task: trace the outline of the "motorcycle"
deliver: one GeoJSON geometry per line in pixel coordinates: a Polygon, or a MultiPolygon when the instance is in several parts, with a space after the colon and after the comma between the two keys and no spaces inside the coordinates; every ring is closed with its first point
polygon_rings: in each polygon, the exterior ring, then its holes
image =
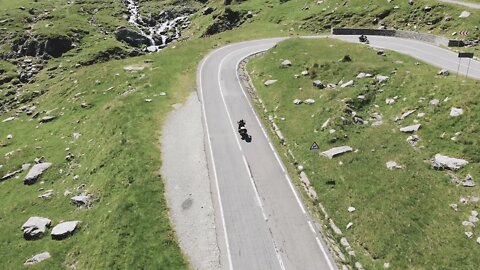
{"type": "Polygon", "coordinates": [[[368,36],[362,35],[360,36],[359,37],[359,41],[362,43],[369,44],[369,41],[367,37],[368,36]]]}
{"type": "Polygon", "coordinates": [[[238,126],[238,131],[241,137],[241,139],[246,141],[249,142],[251,141],[251,137],[252,136],[248,135],[248,132],[245,126],[246,124],[246,123],[242,118],[241,120],[237,122],[238,126]]]}

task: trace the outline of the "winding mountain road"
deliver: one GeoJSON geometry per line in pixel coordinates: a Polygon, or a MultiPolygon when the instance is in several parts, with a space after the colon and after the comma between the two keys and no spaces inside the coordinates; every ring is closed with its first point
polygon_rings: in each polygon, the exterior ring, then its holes
{"type": "MultiPolygon", "coordinates": [[[[337,265],[320,234],[301,201],[299,193],[294,186],[264,128],[255,113],[251,103],[240,83],[237,68],[240,61],[250,55],[267,50],[286,38],[274,38],[237,43],[217,49],[205,57],[199,65],[198,75],[198,90],[202,103],[210,172],[216,203],[217,231],[222,256],[221,260],[223,269],[260,270],[277,269],[299,269],[303,270],[316,269],[338,269],[337,265]],[[237,132],[236,122],[243,118],[247,124],[248,133],[253,137],[251,142],[242,141],[237,132]]],[[[369,37],[371,46],[395,50],[409,55],[436,66],[456,72],[458,65],[457,54],[432,45],[412,40],[388,37],[376,37],[369,37]]],[[[480,62],[471,61],[469,73],[470,77],[480,79],[480,62]]],[[[351,42],[358,42],[358,36],[332,36],[335,38],[351,42]]],[[[459,73],[466,74],[468,60],[464,60],[459,73]]]]}

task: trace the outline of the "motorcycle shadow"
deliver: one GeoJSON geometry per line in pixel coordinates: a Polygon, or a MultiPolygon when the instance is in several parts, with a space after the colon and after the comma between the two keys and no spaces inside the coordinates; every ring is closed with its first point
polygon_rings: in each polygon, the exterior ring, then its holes
{"type": "Polygon", "coordinates": [[[252,136],[250,135],[243,135],[241,139],[248,143],[251,143],[252,139],[252,136]]]}

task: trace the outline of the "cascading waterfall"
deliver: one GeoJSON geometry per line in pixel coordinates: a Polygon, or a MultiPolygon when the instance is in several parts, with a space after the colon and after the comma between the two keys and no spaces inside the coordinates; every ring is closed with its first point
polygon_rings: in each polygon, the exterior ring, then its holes
{"type": "Polygon", "coordinates": [[[165,47],[169,42],[180,38],[181,32],[180,28],[183,29],[189,26],[189,15],[181,15],[171,19],[167,12],[163,11],[159,14],[162,22],[155,21],[154,25],[150,26],[139,14],[137,0],[121,0],[127,8],[129,15],[128,22],[134,25],[138,28],[140,34],[149,40],[149,45],[146,49],[150,52],[155,52],[165,47]]]}

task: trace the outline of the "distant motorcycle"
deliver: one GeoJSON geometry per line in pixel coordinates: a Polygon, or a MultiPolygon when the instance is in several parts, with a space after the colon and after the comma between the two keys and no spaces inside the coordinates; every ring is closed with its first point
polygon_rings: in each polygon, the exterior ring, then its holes
{"type": "Polygon", "coordinates": [[[246,141],[249,142],[251,141],[251,136],[249,135],[248,134],[246,127],[245,128],[246,123],[242,118],[241,120],[237,122],[238,126],[238,131],[241,137],[241,139],[246,141]]]}
{"type": "Polygon", "coordinates": [[[369,41],[367,37],[368,36],[362,35],[360,36],[359,37],[359,41],[362,43],[369,44],[369,41]]]}

